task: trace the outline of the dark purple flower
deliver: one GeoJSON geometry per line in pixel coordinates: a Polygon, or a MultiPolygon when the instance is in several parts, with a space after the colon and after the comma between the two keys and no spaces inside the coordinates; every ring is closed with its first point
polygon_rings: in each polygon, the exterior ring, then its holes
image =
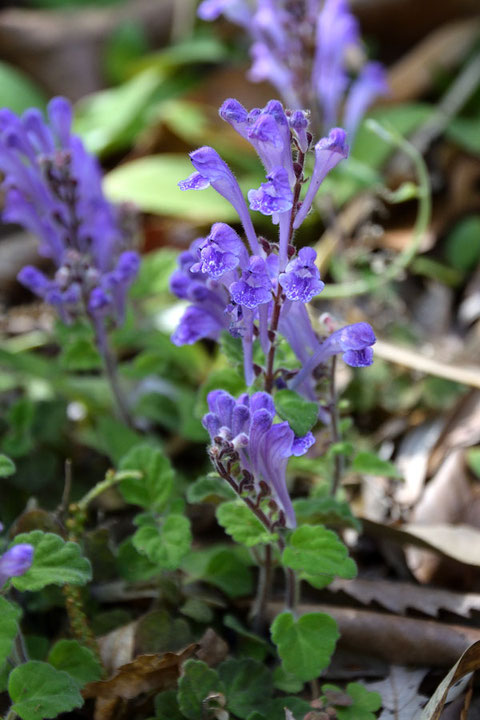
{"type": "Polygon", "coordinates": [[[315,146],[315,163],[313,173],[305,197],[299,210],[296,215],[294,223],[294,229],[300,227],[312,205],[314,198],[327,174],[342,160],[348,156],[349,148],[346,139],[346,135],[345,131],[339,128],[335,128],[330,131],[328,137],[321,139],[315,146]]]}
{"type": "Polygon", "coordinates": [[[344,123],[350,142],[352,142],[359,124],[371,104],[377,97],[388,94],[389,89],[388,85],[387,76],[384,68],[379,62],[367,62],[363,68],[360,74],[351,87],[347,99],[344,114],[344,123]]]}
{"type": "Polygon", "coordinates": [[[0,589],[4,584],[9,578],[23,575],[31,567],[33,560],[34,550],[33,545],[22,543],[12,547],[0,556],[0,589]]]}
{"type": "Polygon", "coordinates": [[[210,234],[202,243],[199,247],[200,261],[191,267],[191,271],[196,272],[202,272],[207,274],[213,278],[219,278],[241,265],[246,265],[248,256],[244,244],[236,232],[228,225],[224,223],[215,223],[212,227],[210,234]]]}
{"type": "Polygon", "coordinates": [[[306,303],[321,292],[324,287],[324,283],[320,279],[320,274],[318,269],[315,264],[316,254],[315,250],[309,247],[305,247],[301,249],[296,257],[288,263],[284,273],[280,273],[279,282],[283,289],[288,300],[306,303]]]}
{"type": "Polygon", "coordinates": [[[171,336],[171,341],[178,346],[194,343],[202,339],[208,338],[214,340],[218,340],[221,331],[228,328],[227,316],[222,317],[215,309],[205,303],[204,305],[190,305],[185,311],[181,319],[177,328],[171,336]]]}
{"type": "MultiPolygon", "coordinates": [[[[54,279],[49,280],[29,265],[20,272],[18,279],[36,294],[55,305],[63,318],[68,321],[88,308],[90,295],[117,267],[117,262],[121,263],[117,279],[124,284],[123,295],[134,278],[131,272],[124,272],[125,267],[120,258],[127,243],[120,211],[108,202],[102,191],[100,168],[95,158],[88,154],[80,139],[71,133],[72,111],[70,103],[65,98],[55,98],[48,104],[48,123],[37,109],[29,109],[20,117],[7,110],[0,111],[0,169],[4,175],[3,188],[6,192],[3,220],[18,223],[37,236],[40,242],[40,253],[51,258],[57,269],[54,279]]],[[[119,322],[118,303],[110,296],[109,314],[119,322]]],[[[129,267],[138,272],[139,259],[137,253],[129,253],[129,267]]]]}
{"type": "Polygon", "coordinates": [[[237,304],[252,310],[265,303],[269,303],[272,298],[272,284],[268,273],[267,266],[264,259],[257,256],[250,257],[248,268],[243,271],[241,279],[233,283],[230,287],[230,293],[233,301],[237,304]]]}
{"type": "Polygon", "coordinates": [[[296,523],[295,516],[286,484],[286,470],[289,457],[304,454],[315,440],[310,432],[302,438],[297,438],[287,422],[274,423],[275,409],[272,397],[265,392],[257,392],[250,396],[246,394],[240,396],[237,400],[225,391],[217,390],[209,393],[207,399],[210,412],[201,420],[209,433],[213,444],[221,446],[225,443],[230,443],[239,455],[241,468],[252,475],[256,492],[260,490],[260,481],[266,483],[274,500],[285,519],[287,527],[295,527],[296,523]]]}

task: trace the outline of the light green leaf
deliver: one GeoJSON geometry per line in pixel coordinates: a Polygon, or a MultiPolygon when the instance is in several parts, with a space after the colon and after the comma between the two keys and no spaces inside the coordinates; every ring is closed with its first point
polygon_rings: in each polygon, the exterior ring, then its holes
{"type": "Polygon", "coordinates": [[[321,613],[309,613],[302,616],[296,622],[291,612],[284,612],[276,617],[271,628],[272,641],[276,644],[285,671],[306,682],[315,679],[329,663],[339,635],[335,620],[328,615],[321,613]]]}
{"type": "Polygon", "coordinates": [[[4,478],[13,475],[16,471],[16,467],[13,461],[4,454],[0,454],[0,478],[4,478]]]}
{"type": "Polygon", "coordinates": [[[206,224],[215,221],[229,222],[235,220],[237,216],[232,206],[212,188],[183,191],[177,186],[178,182],[187,178],[194,170],[186,154],[163,154],[149,156],[120,165],[108,174],[105,179],[105,189],[109,199],[115,202],[131,201],[142,211],[177,217],[193,222],[206,224]]]}
{"type": "Polygon", "coordinates": [[[53,533],[45,533],[39,530],[17,535],[11,546],[21,543],[31,544],[34,548],[33,564],[28,571],[21,576],[12,578],[11,582],[19,590],[37,591],[50,584],[61,585],[69,584],[78,585],[83,585],[91,579],[92,575],[91,566],[89,560],[82,556],[80,546],[73,542],[66,542],[59,536],[53,533]]]}
{"type": "Polygon", "coordinates": [[[19,115],[32,106],[42,108],[46,106],[46,98],[41,90],[32,82],[28,76],[16,68],[4,62],[0,62],[0,106],[8,108],[19,115]]]}
{"type": "Polygon", "coordinates": [[[295,530],[289,538],[287,546],[282,555],[282,563],[286,566],[301,573],[310,582],[314,585],[316,579],[322,588],[326,583],[321,576],[326,576],[330,581],[336,575],[343,578],[350,579],[356,576],[356,566],[353,560],[348,557],[348,550],[335,533],[322,526],[304,525],[295,530]]]}
{"type": "Polygon", "coordinates": [[[77,640],[62,639],[55,644],[51,650],[47,659],[50,664],[58,670],[65,671],[78,683],[80,687],[90,682],[95,682],[101,679],[102,673],[102,669],[98,661],[90,649],[82,645],[77,640]]]}
{"type": "Polygon", "coordinates": [[[25,720],[43,720],[56,717],[61,713],[70,711],[83,705],[83,700],[80,694],[77,682],[65,672],[57,670],[47,663],[36,661],[30,661],[15,668],[9,676],[8,691],[13,702],[11,710],[25,720]]]}
{"type": "Polygon", "coordinates": [[[218,503],[222,499],[230,500],[236,497],[234,490],[229,486],[225,480],[213,473],[209,473],[208,475],[198,478],[195,482],[188,486],[186,495],[188,503],[214,502],[218,503]]]}
{"type": "Polygon", "coordinates": [[[318,416],[318,408],[316,403],[305,400],[302,396],[291,390],[285,389],[277,392],[274,397],[277,414],[284,420],[288,421],[289,425],[297,436],[302,436],[308,433],[315,424],[318,416]]]}
{"type": "Polygon", "coordinates": [[[183,667],[184,674],[179,680],[177,697],[180,709],[184,716],[189,720],[202,720],[203,716],[203,702],[211,692],[222,692],[223,686],[216,671],[210,668],[204,662],[195,660],[188,660],[183,667]]]}
{"type": "Polygon", "coordinates": [[[395,478],[401,477],[401,474],[396,466],[391,462],[380,458],[374,453],[366,451],[360,451],[355,457],[351,467],[352,471],[363,474],[378,475],[395,478]]]}
{"type": "Polygon", "coordinates": [[[6,600],[4,597],[0,596],[0,615],[1,619],[0,626],[0,668],[1,668],[11,652],[18,630],[18,623],[22,613],[20,608],[16,605],[6,600]]]}
{"type": "Polygon", "coordinates": [[[169,570],[174,570],[178,568],[183,558],[189,552],[192,539],[189,520],[185,516],[178,514],[171,514],[162,522],[161,526],[145,525],[139,528],[133,537],[133,543],[138,552],[145,554],[150,561],[157,563],[159,567],[169,570]]]}
{"type": "Polygon", "coordinates": [[[135,478],[127,478],[120,483],[120,491],[127,502],[139,505],[144,508],[156,512],[161,512],[165,507],[172,493],[174,474],[169,460],[163,455],[161,451],[146,444],[135,445],[120,462],[119,466],[120,470],[137,470],[143,473],[143,477],[139,479],[135,478]]]}
{"type": "MultiPolygon", "coordinates": [[[[379,693],[368,691],[365,687],[358,683],[348,683],[346,690],[347,694],[352,698],[353,704],[347,707],[335,706],[336,714],[339,720],[375,720],[376,716],[376,711],[382,706],[382,699],[379,693]]],[[[341,692],[341,688],[330,684],[322,686],[322,692],[332,691],[335,692],[341,692]]]]}
{"type": "Polygon", "coordinates": [[[244,720],[248,717],[254,707],[260,714],[266,710],[273,691],[272,673],[261,663],[249,658],[238,659],[228,659],[221,664],[218,669],[219,677],[226,687],[227,708],[236,716],[244,720]]]}
{"type": "Polygon", "coordinates": [[[218,522],[235,541],[243,544],[249,548],[261,543],[270,543],[277,539],[277,535],[268,531],[243,501],[238,500],[222,503],[217,509],[216,514],[218,522]]]}

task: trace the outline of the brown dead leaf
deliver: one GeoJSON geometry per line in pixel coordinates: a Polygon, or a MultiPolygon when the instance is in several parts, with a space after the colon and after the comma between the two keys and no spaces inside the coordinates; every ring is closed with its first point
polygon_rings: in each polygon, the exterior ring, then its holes
{"type": "Polygon", "coordinates": [[[404,507],[410,507],[417,501],[421,494],[427,476],[428,460],[430,452],[437,440],[444,426],[444,418],[437,418],[425,422],[409,430],[401,441],[395,460],[395,463],[401,474],[403,482],[398,484],[394,496],[395,501],[404,507]]]}
{"type": "Polygon", "coordinates": [[[383,580],[369,580],[359,578],[352,580],[337,579],[328,587],[328,591],[343,592],[365,605],[375,602],[391,612],[398,614],[405,614],[409,608],[436,618],[441,610],[448,611],[464,617],[469,617],[473,610],[480,611],[480,593],[460,593],[432,587],[427,587],[406,582],[383,580]]]}
{"type": "Polygon", "coordinates": [[[420,720],[439,720],[450,688],[459,680],[469,673],[473,672],[480,669],[480,642],[477,641],[466,650],[444,679],[440,684],[432,697],[427,704],[422,713],[420,720]]]}
{"type": "Polygon", "coordinates": [[[211,628],[208,628],[198,642],[199,648],[195,656],[211,667],[218,665],[221,662],[227,657],[229,650],[227,643],[211,628]]]}
{"type": "Polygon", "coordinates": [[[122,626],[112,631],[106,635],[98,638],[98,645],[101,658],[104,666],[108,672],[112,673],[131,661],[134,657],[135,641],[137,622],[135,621],[122,626]]]}
{"type": "Polygon", "coordinates": [[[187,659],[192,656],[198,647],[196,643],[193,643],[179,653],[154,654],[137,656],[133,661],[119,667],[113,676],[109,679],[87,684],[83,690],[84,699],[91,698],[118,699],[128,700],[136,697],[144,692],[159,691],[174,687],[179,676],[182,663],[187,659]]]}

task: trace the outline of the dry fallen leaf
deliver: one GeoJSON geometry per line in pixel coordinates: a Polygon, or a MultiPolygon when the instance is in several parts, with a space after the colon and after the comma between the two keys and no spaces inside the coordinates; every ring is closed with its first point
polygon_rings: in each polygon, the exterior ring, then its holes
{"type": "Polygon", "coordinates": [[[444,679],[440,684],[424,709],[422,714],[419,720],[439,720],[450,689],[455,683],[466,675],[480,668],[480,642],[474,642],[463,654],[444,679]]]}
{"type": "Polygon", "coordinates": [[[427,698],[419,694],[418,687],[429,670],[424,668],[412,670],[402,666],[393,665],[387,678],[378,682],[365,684],[368,690],[380,693],[382,700],[382,710],[379,720],[415,720],[427,698]]]}
{"type": "Polygon", "coordinates": [[[406,582],[383,580],[369,580],[358,578],[353,580],[337,579],[329,586],[328,591],[339,592],[344,592],[358,601],[366,605],[373,602],[377,603],[386,609],[397,614],[405,614],[409,608],[436,618],[442,609],[464,617],[469,617],[472,610],[480,611],[480,593],[460,593],[432,587],[428,587],[406,582]]]}
{"type": "Polygon", "coordinates": [[[403,482],[398,484],[394,497],[395,501],[401,505],[407,507],[412,506],[420,496],[427,476],[428,460],[430,451],[438,439],[444,425],[443,417],[425,422],[409,430],[401,442],[395,459],[395,463],[401,474],[403,482]]]}
{"type": "Polygon", "coordinates": [[[140,694],[154,691],[157,692],[175,687],[179,676],[182,663],[194,654],[198,647],[197,643],[193,643],[178,653],[172,653],[144,655],[136,657],[133,661],[119,667],[113,676],[107,680],[89,683],[85,686],[82,692],[84,699],[95,698],[101,702],[96,703],[95,720],[110,720],[115,717],[118,702],[134,699],[140,694]]]}

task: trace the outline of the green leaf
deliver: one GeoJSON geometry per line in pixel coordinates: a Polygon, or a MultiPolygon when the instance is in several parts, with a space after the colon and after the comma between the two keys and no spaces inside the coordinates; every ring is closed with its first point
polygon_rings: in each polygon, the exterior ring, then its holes
{"type": "Polygon", "coordinates": [[[315,424],[318,416],[318,408],[316,403],[305,400],[302,396],[291,390],[285,389],[277,392],[274,397],[277,414],[284,420],[288,421],[289,425],[297,436],[302,436],[308,433],[315,424]]]}
{"type": "Polygon", "coordinates": [[[272,641],[276,644],[285,671],[306,682],[315,679],[329,663],[339,635],[335,620],[328,615],[321,613],[310,613],[303,615],[296,622],[291,612],[284,612],[276,617],[271,628],[272,641]]]}
{"type": "Polygon", "coordinates": [[[66,584],[83,585],[91,580],[92,574],[90,562],[82,556],[80,546],[73,542],[65,542],[60,536],[53,533],[45,533],[40,530],[36,530],[32,532],[17,535],[11,546],[21,543],[31,544],[34,548],[33,564],[28,571],[21,576],[12,578],[11,582],[19,590],[37,591],[48,585],[53,584],[62,586],[66,584]]]}
{"type": "Polygon", "coordinates": [[[200,579],[217,587],[228,596],[233,598],[246,596],[251,593],[253,585],[252,574],[233,549],[222,549],[214,548],[213,551],[191,553],[183,559],[182,567],[192,578],[200,579]]]}
{"type": "Polygon", "coordinates": [[[6,419],[9,430],[3,439],[3,450],[9,455],[16,457],[20,457],[26,455],[33,447],[32,429],[34,421],[35,409],[33,402],[28,397],[23,397],[18,400],[9,408],[6,419]]]}
{"type": "Polygon", "coordinates": [[[161,512],[165,507],[172,493],[174,476],[173,470],[169,461],[161,451],[146,444],[142,444],[133,447],[120,462],[119,470],[137,470],[143,473],[142,479],[128,478],[120,482],[120,491],[127,502],[139,505],[144,508],[156,512],[161,512]]]}
{"type": "Polygon", "coordinates": [[[341,527],[351,527],[359,531],[361,530],[361,524],[359,520],[353,516],[352,512],[348,503],[329,496],[321,497],[300,498],[293,501],[293,505],[298,524],[315,524],[329,525],[341,527]]]}
{"type": "Polygon", "coordinates": [[[266,716],[266,720],[285,720],[285,708],[288,708],[292,713],[295,719],[296,720],[300,720],[313,710],[307,701],[295,696],[285,696],[283,697],[279,697],[273,700],[270,705],[266,716]]]}
{"type": "Polygon", "coordinates": [[[261,713],[266,710],[273,691],[273,685],[271,673],[263,664],[249,658],[238,659],[228,659],[221,664],[218,669],[218,674],[226,689],[227,707],[235,716],[245,720],[254,709],[261,713]]]}
{"type": "Polygon", "coordinates": [[[145,554],[150,561],[157,563],[159,567],[168,570],[174,570],[179,567],[184,556],[189,552],[192,539],[189,520],[185,516],[178,514],[171,514],[159,526],[145,525],[139,528],[133,537],[133,544],[139,552],[145,554]]]}
{"type": "Polygon", "coordinates": [[[4,454],[0,454],[0,478],[4,478],[13,475],[16,471],[16,467],[13,461],[4,454]]]}
{"type": "Polygon", "coordinates": [[[16,605],[6,600],[4,597],[0,596],[0,615],[1,619],[0,626],[0,669],[10,654],[15,639],[19,629],[18,624],[22,613],[20,608],[16,605]]]}
{"type": "Polygon", "coordinates": [[[119,545],[116,566],[120,576],[130,582],[140,582],[150,579],[161,572],[161,569],[144,555],[140,554],[134,546],[132,541],[132,537],[129,537],[119,545]]]}
{"type": "MultiPolygon", "coordinates": [[[[347,694],[352,698],[353,704],[347,707],[335,706],[337,716],[339,720],[375,720],[376,716],[376,711],[381,707],[382,703],[381,695],[377,692],[368,691],[365,687],[358,683],[348,683],[346,690],[347,694]]],[[[322,685],[322,692],[332,691],[335,692],[342,692],[340,688],[334,685],[322,685]]]]}
{"type": "Polygon", "coordinates": [[[177,694],[175,690],[168,690],[160,693],[156,696],[154,701],[155,715],[156,720],[184,720],[184,717],[180,711],[177,699],[177,694]]]}
{"type": "Polygon", "coordinates": [[[243,544],[248,547],[252,547],[261,543],[264,544],[273,542],[278,536],[274,533],[270,533],[242,500],[237,500],[223,503],[217,508],[216,514],[218,522],[235,541],[243,544]]]}
{"type": "Polygon", "coordinates": [[[355,577],[356,573],[356,566],[353,560],[348,557],[348,550],[335,533],[322,526],[304,525],[294,530],[282,555],[282,563],[286,566],[301,573],[310,582],[315,585],[315,581],[320,581],[322,588],[326,581],[319,576],[326,575],[330,581],[335,575],[348,579],[355,577]]]}
{"type": "Polygon", "coordinates": [[[273,650],[271,645],[267,640],[244,627],[237,617],[228,613],[223,618],[223,625],[228,628],[234,630],[237,635],[235,642],[235,646],[238,653],[255,660],[262,661],[269,655],[273,655],[273,650]]]}
{"type": "Polygon", "coordinates": [[[226,357],[228,361],[233,367],[238,368],[243,365],[243,350],[241,338],[233,337],[227,330],[223,330],[220,335],[219,345],[221,353],[226,357]]]}
{"type": "Polygon", "coordinates": [[[202,720],[203,716],[203,702],[211,692],[222,692],[223,686],[216,671],[210,668],[204,662],[195,660],[188,660],[183,667],[183,676],[179,679],[177,697],[180,710],[188,720],[202,720]]]}
{"type": "Polygon", "coordinates": [[[466,217],[457,223],[447,236],[445,243],[445,255],[449,265],[461,272],[470,272],[476,267],[480,259],[480,215],[477,214],[466,217]]]}
{"type": "Polygon", "coordinates": [[[16,68],[4,62],[0,62],[0,106],[8,108],[17,114],[21,114],[30,107],[44,108],[46,104],[46,98],[41,90],[32,82],[28,76],[16,68]]]}
{"type": "Polygon", "coordinates": [[[80,694],[77,682],[65,672],[57,670],[47,663],[36,661],[30,661],[15,668],[9,676],[8,691],[13,702],[11,709],[24,720],[42,720],[56,717],[61,714],[83,706],[83,700],[80,694]]]}
{"type": "Polygon", "coordinates": [[[480,120],[478,116],[474,118],[469,118],[457,117],[452,119],[446,130],[446,136],[462,148],[468,152],[476,155],[480,155],[480,131],[479,133],[480,120]]]}
{"type": "Polygon", "coordinates": [[[199,478],[187,488],[186,496],[189,503],[213,502],[218,503],[221,499],[230,500],[236,497],[236,493],[227,483],[224,479],[214,473],[210,473],[207,475],[199,478]]]}
{"type": "Polygon", "coordinates": [[[77,640],[62,639],[55,644],[48,655],[47,661],[58,670],[67,672],[81,687],[90,682],[95,682],[101,679],[102,675],[102,669],[98,661],[90,649],[82,645],[77,640]]]}
{"type": "Polygon", "coordinates": [[[167,652],[175,652],[187,646],[192,640],[192,636],[188,623],[184,618],[172,617],[165,609],[160,610],[155,610],[144,615],[137,621],[137,625],[135,633],[135,646],[138,654],[145,654],[167,652]]]}
{"type": "Polygon", "coordinates": [[[366,451],[361,451],[354,458],[351,468],[353,472],[357,472],[363,474],[378,475],[395,478],[401,477],[401,474],[397,467],[391,462],[380,458],[374,453],[366,451]]]}
{"type": "Polygon", "coordinates": [[[120,165],[108,174],[105,179],[105,189],[109,199],[115,202],[131,201],[142,211],[181,218],[201,224],[216,221],[232,221],[236,219],[236,213],[232,206],[213,189],[181,191],[177,183],[188,177],[194,170],[187,156],[183,154],[165,154],[149,156],[120,165]]]}
{"type": "Polygon", "coordinates": [[[86,337],[77,337],[63,346],[59,361],[62,367],[71,371],[84,371],[95,370],[101,368],[102,364],[101,358],[91,339],[86,337]]]}
{"type": "Polygon", "coordinates": [[[285,692],[299,693],[303,689],[304,683],[303,681],[298,679],[295,675],[286,672],[282,665],[276,667],[273,674],[274,684],[275,688],[279,689],[285,692]]]}

